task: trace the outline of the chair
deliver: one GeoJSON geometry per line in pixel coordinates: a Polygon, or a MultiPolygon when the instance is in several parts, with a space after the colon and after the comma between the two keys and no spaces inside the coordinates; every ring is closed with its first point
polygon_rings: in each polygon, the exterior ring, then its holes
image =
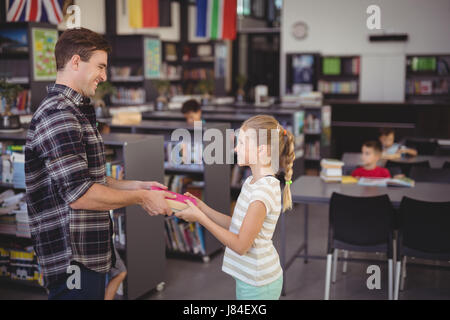
{"type": "Polygon", "coordinates": [[[448,161],[446,161],[443,166],[443,169],[450,169],[450,162],[448,161]]]}
{"type": "Polygon", "coordinates": [[[410,176],[410,172],[412,167],[421,167],[430,168],[430,164],[429,161],[413,162],[402,162],[392,161],[388,160],[386,164],[386,168],[391,171],[395,168],[400,168],[401,173],[402,173],[407,176],[410,176]]]}
{"type": "Polygon", "coordinates": [[[450,261],[450,202],[437,203],[420,201],[404,197],[400,205],[398,238],[397,245],[398,259],[396,267],[396,272],[394,298],[397,301],[400,288],[404,285],[406,266],[406,257],[411,257],[434,260],[450,261]],[[400,285],[400,277],[402,277],[401,283],[400,285]]]}
{"type": "Polygon", "coordinates": [[[336,281],[336,272],[338,256],[338,250],[365,252],[386,252],[388,259],[389,278],[388,287],[388,297],[392,301],[393,289],[393,242],[394,220],[394,210],[388,196],[386,195],[374,197],[354,197],[333,193],[330,200],[328,245],[325,290],[325,300],[329,300],[331,281],[336,281]]]}
{"type": "Polygon", "coordinates": [[[423,167],[417,167],[415,166],[411,168],[410,174],[410,178],[418,182],[425,182],[442,183],[446,183],[450,184],[450,169],[434,169],[423,167]]]}
{"type": "Polygon", "coordinates": [[[408,139],[405,142],[405,146],[409,148],[411,148],[417,150],[418,154],[423,155],[435,155],[437,150],[438,150],[439,145],[438,145],[437,141],[434,140],[408,139]]]}

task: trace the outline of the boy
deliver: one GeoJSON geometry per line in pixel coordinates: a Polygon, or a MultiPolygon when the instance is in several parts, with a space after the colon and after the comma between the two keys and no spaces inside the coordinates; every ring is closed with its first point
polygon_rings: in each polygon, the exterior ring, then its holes
{"type": "Polygon", "coordinates": [[[393,159],[398,159],[402,157],[402,154],[404,154],[415,157],[418,154],[416,150],[404,147],[399,144],[394,142],[395,140],[395,134],[394,129],[390,128],[381,128],[380,133],[379,140],[383,147],[382,159],[390,160],[393,159]]]}
{"type": "Polygon", "coordinates": [[[358,168],[352,172],[352,177],[382,178],[391,178],[390,172],[385,168],[377,166],[377,162],[381,159],[382,149],[380,142],[376,141],[370,141],[364,143],[362,147],[362,158],[363,166],[358,168]]]}
{"type": "Polygon", "coordinates": [[[192,125],[197,121],[202,121],[202,112],[200,104],[196,100],[192,99],[187,101],[183,104],[182,109],[183,110],[181,110],[187,122],[192,125]]]}

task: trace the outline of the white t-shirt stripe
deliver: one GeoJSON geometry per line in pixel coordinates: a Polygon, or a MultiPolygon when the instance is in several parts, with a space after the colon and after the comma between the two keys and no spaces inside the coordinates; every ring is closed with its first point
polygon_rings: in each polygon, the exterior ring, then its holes
{"type": "Polygon", "coordinates": [[[262,228],[258,234],[251,248],[246,254],[242,256],[228,248],[225,252],[222,270],[234,277],[254,286],[263,286],[276,280],[281,276],[282,272],[277,251],[273,245],[272,239],[281,210],[281,193],[279,181],[273,177],[263,177],[251,185],[252,176],[245,181],[235,207],[230,228],[231,232],[238,234],[246,215],[249,206],[252,202],[257,201],[263,202],[266,208],[266,216],[262,228]]]}

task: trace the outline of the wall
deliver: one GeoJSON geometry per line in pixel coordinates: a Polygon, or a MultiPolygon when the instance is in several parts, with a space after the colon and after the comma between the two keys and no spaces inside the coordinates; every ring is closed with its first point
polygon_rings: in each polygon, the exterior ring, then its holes
{"type": "Polygon", "coordinates": [[[388,66],[394,61],[405,61],[405,55],[410,54],[443,53],[450,54],[449,28],[450,14],[450,0],[434,0],[430,1],[414,0],[284,0],[282,14],[281,73],[281,92],[285,92],[285,57],[286,53],[303,52],[317,52],[330,55],[342,55],[351,54],[362,55],[361,75],[362,86],[369,89],[376,82],[381,83],[382,79],[391,79],[390,86],[394,86],[395,92],[389,91],[386,98],[382,90],[372,95],[364,89],[364,100],[372,101],[379,96],[380,100],[389,101],[398,101],[399,93],[403,96],[404,80],[404,67],[393,70],[388,66]],[[370,34],[380,34],[384,32],[406,33],[410,36],[408,43],[371,43],[367,40],[370,34]],[[369,16],[366,12],[367,7],[372,4],[380,5],[381,11],[382,30],[369,31],[366,26],[366,21],[369,16]],[[296,40],[291,34],[291,26],[298,21],[305,21],[309,29],[307,38],[303,40],[296,40]],[[376,76],[374,80],[368,72],[376,69],[377,63],[383,66],[378,65],[383,71],[376,76]]]}
{"type": "MultiPolygon", "coordinates": [[[[106,33],[105,12],[105,2],[101,0],[75,0],[74,4],[79,6],[81,10],[81,26],[102,34],[106,33]]],[[[58,27],[59,30],[66,30],[66,23],[64,20],[58,27]]]]}

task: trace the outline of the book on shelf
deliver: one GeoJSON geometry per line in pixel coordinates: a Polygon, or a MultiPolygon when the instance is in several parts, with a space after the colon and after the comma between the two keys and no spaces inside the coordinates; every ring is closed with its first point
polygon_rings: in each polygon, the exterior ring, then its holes
{"type": "Polygon", "coordinates": [[[341,73],[341,59],[337,57],[325,57],[323,58],[322,73],[325,75],[340,75],[341,73]]]}
{"type": "Polygon", "coordinates": [[[358,185],[367,186],[391,187],[414,187],[415,185],[415,181],[411,179],[406,177],[402,178],[364,178],[364,177],[359,179],[358,184],[358,185]]]}
{"type": "Polygon", "coordinates": [[[105,169],[106,167],[106,173],[107,177],[110,177],[117,180],[123,180],[125,174],[123,165],[116,162],[106,162],[105,169]]]}
{"type": "Polygon", "coordinates": [[[203,241],[203,231],[198,223],[187,223],[175,217],[169,217],[165,219],[166,246],[169,250],[181,252],[185,253],[198,254],[205,255],[205,249],[203,241]]]}
{"type": "Polygon", "coordinates": [[[178,59],[176,47],[176,44],[172,43],[165,43],[165,61],[172,61],[170,62],[177,61],[178,59]]]}

